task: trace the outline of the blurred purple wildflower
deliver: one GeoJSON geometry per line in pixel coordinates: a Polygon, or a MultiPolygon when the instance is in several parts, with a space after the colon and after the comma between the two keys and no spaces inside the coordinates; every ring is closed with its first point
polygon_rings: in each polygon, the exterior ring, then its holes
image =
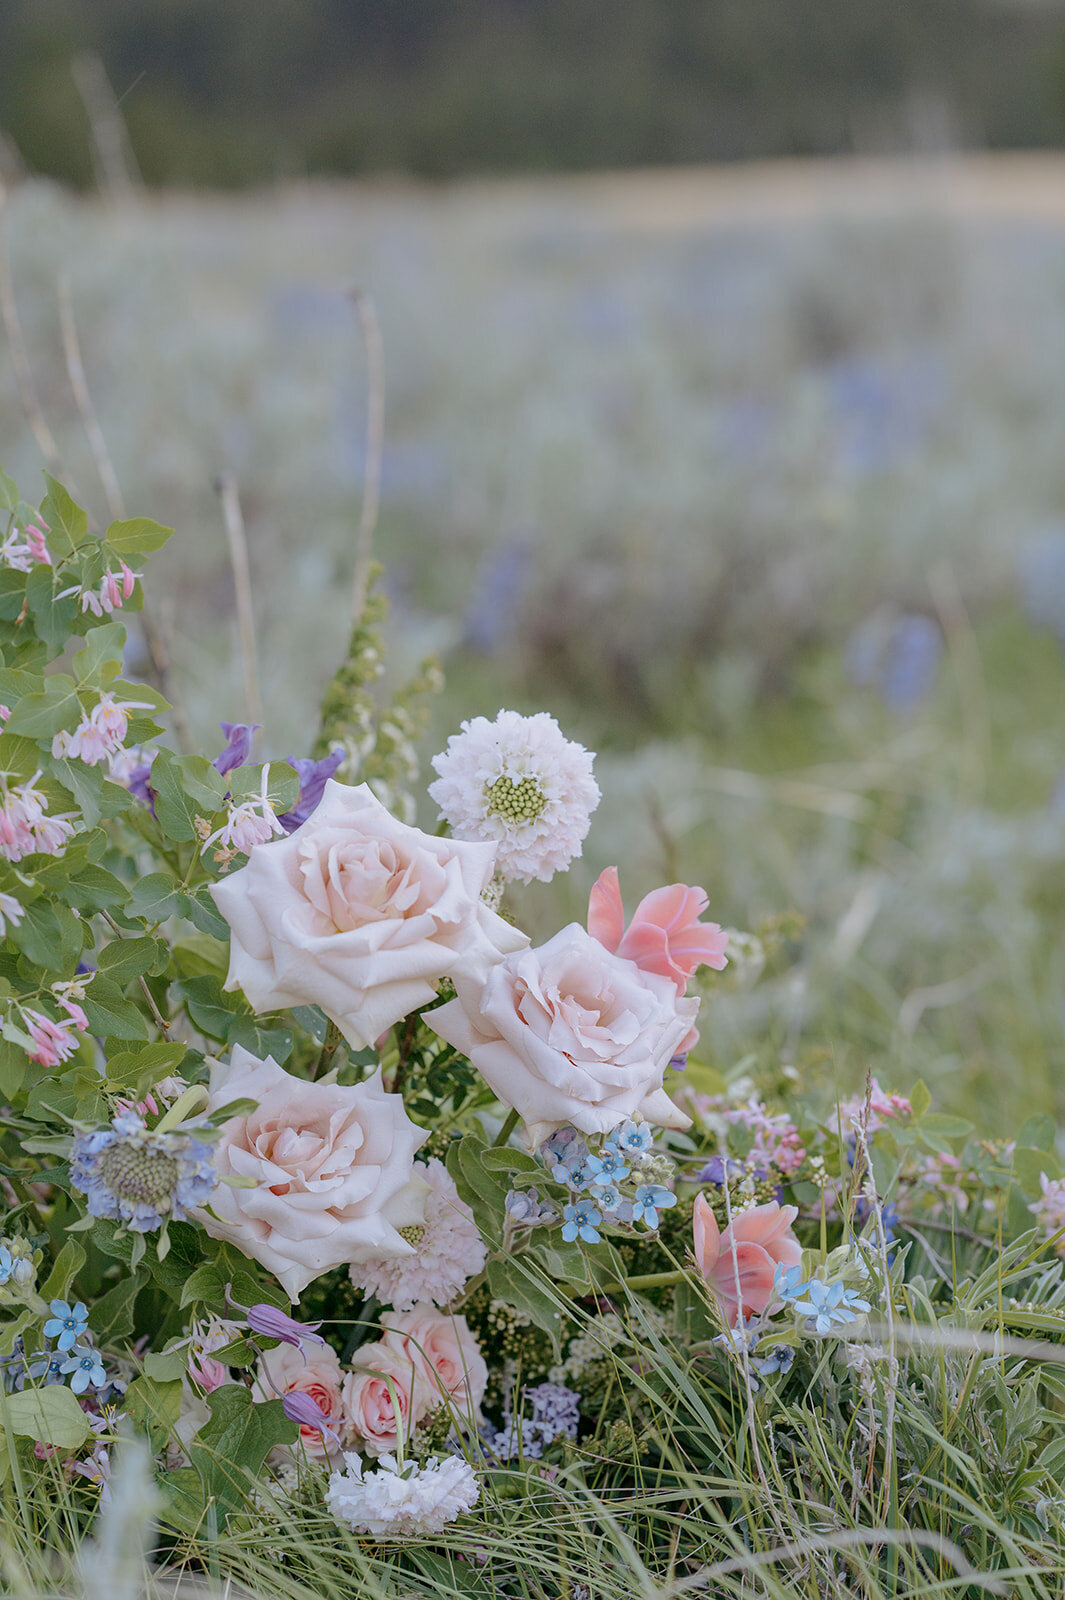
{"type": "Polygon", "coordinates": [[[327,1342],[316,1330],[321,1326],[321,1322],[309,1325],[298,1322],[276,1307],[263,1303],[258,1303],[246,1309],[244,1315],[249,1327],[255,1332],[268,1337],[275,1338],[298,1349],[305,1358],[304,1344],[308,1342],[324,1346],[327,1342]]]}
{"type": "Polygon", "coordinates": [[[220,726],[227,741],[226,746],[212,762],[213,767],[223,776],[248,762],[253,734],[261,728],[262,724],[237,724],[222,722],[220,726]]]}
{"type": "Polygon", "coordinates": [[[287,833],[292,833],[306,821],[321,802],[327,781],[333,776],[344,759],[344,751],[336,750],[318,761],[311,758],[289,758],[287,763],[295,769],[300,779],[300,789],[297,805],[290,811],[281,815],[277,818],[287,833]]]}
{"type": "Polygon", "coordinates": [[[861,624],[848,641],[846,654],[849,676],[859,686],[874,689],[892,711],[901,713],[911,710],[932,691],[938,671],[943,647],[941,631],[933,620],[920,614],[905,613],[892,618],[878,611],[861,624]]]}

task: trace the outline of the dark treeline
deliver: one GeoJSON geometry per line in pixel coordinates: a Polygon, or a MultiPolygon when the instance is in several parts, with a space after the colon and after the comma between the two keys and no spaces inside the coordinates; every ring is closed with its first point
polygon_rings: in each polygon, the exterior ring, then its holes
{"type": "Polygon", "coordinates": [[[0,0],[0,124],[28,168],[80,184],[93,181],[86,112],[72,79],[71,62],[83,51],[99,57],[121,102],[138,165],[150,182],[229,185],[303,173],[409,172],[438,177],[473,171],[551,170],[935,146],[1022,147],[1065,143],[1065,14],[1060,4],[1027,0],[0,0]]]}

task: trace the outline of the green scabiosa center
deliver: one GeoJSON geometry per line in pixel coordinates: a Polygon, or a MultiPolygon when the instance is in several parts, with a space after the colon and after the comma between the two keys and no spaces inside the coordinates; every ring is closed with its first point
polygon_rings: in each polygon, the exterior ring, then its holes
{"type": "Polygon", "coordinates": [[[179,1179],[178,1161],[164,1152],[133,1143],[116,1142],[101,1153],[99,1160],[99,1174],[104,1184],[120,1199],[132,1205],[141,1204],[157,1209],[169,1206],[179,1179]]]}
{"type": "Polygon", "coordinates": [[[426,1231],[424,1226],[415,1224],[406,1226],[398,1230],[402,1238],[415,1248],[421,1243],[426,1231]]]}
{"type": "Polygon", "coordinates": [[[533,821],[541,815],[547,803],[546,797],[535,779],[526,776],[516,783],[506,773],[484,788],[489,814],[497,815],[508,823],[516,825],[533,821]]]}

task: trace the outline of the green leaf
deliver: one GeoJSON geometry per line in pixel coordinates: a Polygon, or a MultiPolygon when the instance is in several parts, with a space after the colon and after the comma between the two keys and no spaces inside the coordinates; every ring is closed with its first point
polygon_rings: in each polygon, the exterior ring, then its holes
{"type": "Polygon", "coordinates": [[[146,1354],[143,1360],[145,1375],[157,1382],[180,1381],[188,1370],[188,1345],[176,1349],[146,1354]]]}
{"type": "Polygon", "coordinates": [[[232,1017],[225,1041],[230,1046],[238,1044],[260,1059],[271,1058],[279,1065],[284,1065],[292,1052],[294,1037],[291,1030],[281,1028],[265,1029],[257,1021],[241,1016],[232,1017]]]}
{"type": "Polygon", "coordinates": [[[34,620],[38,637],[46,644],[50,655],[55,656],[63,649],[72,631],[78,616],[78,604],[75,596],[59,597],[66,592],[58,587],[64,581],[51,566],[42,565],[34,568],[26,579],[26,598],[28,609],[34,620]]]}
{"type": "Polygon", "coordinates": [[[45,473],[47,492],[41,507],[41,515],[49,525],[50,531],[48,541],[53,553],[63,556],[73,553],[88,537],[88,520],[86,512],[75,503],[65,488],[49,474],[45,473]]]}
{"type": "Polygon", "coordinates": [[[120,675],[126,638],[126,628],[121,623],[113,621],[96,625],[86,637],[83,647],[74,655],[72,664],[77,681],[81,687],[101,691],[120,675]]]}
{"type": "Polygon", "coordinates": [[[177,757],[164,748],[159,750],[152,765],[151,785],[156,795],[156,817],[167,836],[177,842],[187,842],[199,837],[195,825],[198,816],[210,820],[223,807],[226,790],[225,782],[205,758],[197,756],[177,757]]]}
{"type": "Polygon", "coordinates": [[[110,1091],[133,1092],[136,1099],[142,1098],[142,1092],[161,1079],[174,1073],[187,1052],[187,1048],[182,1042],[152,1043],[141,1050],[122,1050],[109,1057],[106,1066],[106,1081],[110,1091]]]}
{"type": "Polygon", "coordinates": [[[106,544],[114,554],[126,559],[154,552],[162,548],[173,534],[172,529],[144,517],[112,522],[105,535],[106,544]]]}
{"type": "Polygon", "coordinates": [[[544,1164],[525,1152],[506,1146],[485,1148],[480,1156],[481,1163],[487,1171],[504,1173],[521,1172],[535,1174],[546,1181],[547,1175],[544,1164]]]}
{"type": "Polygon", "coordinates": [[[17,1044],[5,1039],[0,1044],[0,1097],[10,1102],[18,1095],[21,1090],[29,1068],[28,1058],[25,1050],[17,1044]]]}
{"type": "Polygon", "coordinates": [[[560,1340],[562,1319],[557,1294],[553,1294],[538,1280],[538,1276],[518,1258],[500,1259],[489,1260],[487,1271],[487,1283],[493,1298],[501,1300],[529,1316],[532,1322],[549,1335],[556,1350],[560,1348],[560,1340]]]}
{"type": "Polygon", "coordinates": [[[69,879],[63,889],[64,896],[71,906],[83,910],[94,911],[118,905],[126,899],[127,887],[112,873],[95,863],[88,862],[79,865],[73,877],[69,879]]]}
{"type": "Polygon", "coordinates": [[[94,1300],[90,1309],[89,1322],[100,1344],[130,1338],[134,1329],[134,1309],[136,1298],[147,1281],[147,1275],[143,1270],[122,1279],[105,1293],[94,1300]]]}
{"type": "Polygon", "coordinates": [[[1022,1125],[1017,1136],[1018,1145],[1032,1148],[1042,1151],[1053,1152],[1056,1144],[1057,1125],[1055,1119],[1045,1114],[1036,1114],[1028,1118],[1022,1125]]]}
{"type": "Polygon", "coordinates": [[[17,484],[0,469],[0,510],[15,511],[19,503],[19,498],[17,484]]]}
{"type": "Polygon", "coordinates": [[[63,1384],[54,1384],[40,1389],[28,1388],[14,1394],[0,1397],[0,1424],[6,1423],[14,1434],[67,1450],[77,1450],[91,1434],[89,1422],[72,1391],[63,1384]]]}
{"type": "Polygon", "coordinates": [[[88,766],[77,760],[57,759],[52,762],[52,769],[56,777],[72,795],[76,806],[83,814],[86,822],[91,827],[95,827],[102,817],[117,815],[134,803],[128,790],[108,778],[102,768],[88,766]]]}
{"type": "Polygon", "coordinates": [[[46,678],[42,691],[27,696],[13,706],[5,731],[22,735],[40,741],[50,738],[67,725],[72,729],[80,719],[82,711],[74,679],[59,673],[46,678]]]}
{"type": "Polygon", "coordinates": [[[198,930],[211,936],[223,943],[228,943],[230,936],[230,927],[218,910],[210,894],[209,890],[206,886],[189,895],[187,905],[187,915],[198,930]]]}
{"type": "Polygon", "coordinates": [[[66,1298],[73,1280],[85,1262],[85,1251],[76,1240],[68,1238],[63,1245],[48,1276],[39,1291],[42,1299],[48,1302],[55,1298],[66,1298]]]}
{"type": "Polygon", "coordinates": [[[147,875],[134,885],[125,909],[127,916],[142,919],[154,926],[174,915],[183,914],[187,903],[186,896],[177,887],[177,882],[172,875],[164,872],[155,872],[147,875]]]}
{"type": "Polygon", "coordinates": [[[118,984],[122,986],[135,977],[160,970],[160,961],[164,971],[169,962],[169,947],[166,942],[145,936],[131,939],[115,939],[100,951],[98,961],[99,971],[118,984]]]}
{"type": "Polygon", "coordinates": [[[120,988],[98,973],[87,990],[82,1004],[92,1033],[121,1040],[148,1040],[150,1036],[148,1026],[142,1013],[136,1005],[124,997],[120,988]]]}
{"type": "Polygon", "coordinates": [[[1012,1168],[1016,1181],[1027,1194],[1039,1195],[1041,1191],[1040,1177],[1045,1174],[1048,1179],[1057,1180],[1062,1176],[1061,1164],[1053,1153],[1042,1150],[1017,1146],[1012,1153],[1012,1168]]]}
{"type": "Polygon", "coordinates": [[[277,1446],[294,1444],[298,1436],[298,1427],[284,1415],[281,1399],[255,1403],[250,1392],[242,1383],[222,1385],[206,1398],[212,1417],[188,1445],[188,1456],[200,1475],[206,1497],[214,1497],[223,1511],[239,1508],[253,1487],[249,1480],[258,1475],[269,1452],[277,1446]]]}
{"type": "Polygon", "coordinates": [[[911,1104],[913,1116],[916,1121],[922,1118],[929,1109],[932,1103],[931,1093],[922,1080],[918,1080],[911,1091],[909,1098],[911,1104]]]}
{"type": "Polygon", "coordinates": [[[224,1042],[228,1039],[230,1030],[236,1018],[242,1015],[250,1022],[254,1023],[253,1013],[241,994],[237,992],[231,997],[225,994],[217,977],[209,974],[184,980],[182,986],[186,999],[186,1006],[189,1016],[200,1032],[210,1038],[224,1042]]]}
{"type": "Polygon", "coordinates": [[[123,1401],[122,1410],[139,1430],[147,1432],[154,1452],[163,1449],[180,1417],[182,1394],[181,1380],[160,1381],[144,1376],[134,1380],[126,1391],[123,1401]]]}
{"type": "Polygon", "coordinates": [[[27,907],[21,924],[8,935],[35,965],[53,972],[68,972],[76,963],[84,946],[85,927],[69,907],[57,900],[51,902],[42,898],[27,907]]]}

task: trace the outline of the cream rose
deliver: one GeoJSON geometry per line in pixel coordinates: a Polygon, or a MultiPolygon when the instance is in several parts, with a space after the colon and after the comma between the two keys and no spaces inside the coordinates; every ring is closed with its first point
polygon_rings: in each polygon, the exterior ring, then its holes
{"type": "Polygon", "coordinates": [[[456,980],[457,998],[427,1014],[426,1020],[443,1039],[466,1054],[502,1102],[515,1108],[523,1119],[531,1149],[567,1122],[587,1134],[604,1133],[637,1112],[658,1125],[683,1129],[691,1122],[669,1099],[662,1086],[665,1068],[692,1026],[699,1000],[679,997],[671,980],[639,969],[634,962],[612,954],[574,922],[541,947],[514,953],[478,983],[456,980]]]}
{"type": "Polygon", "coordinates": [[[437,982],[446,976],[480,982],[503,955],[527,944],[529,940],[488,909],[479,897],[493,875],[496,846],[434,838],[393,818],[366,785],[352,787],[328,780],[323,799],[310,818],[289,837],[253,847],[247,865],[212,885],[212,895],[233,933],[226,989],[241,988],[256,1011],[303,1004],[317,1004],[356,1048],[366,1048],[390,1026],[435,997],[437,982]]]}
{"type": "MultiPolygon", "coordinates": [[[[281,1398],[292,1392],[301,1392],[313,1399],[336,1433],[342,1433],[343,1404],[342,1395],[344,1375],[335,1351],[329,1346],[308,1346],[305,1354],[296,1348],[283,1344],[276,1349],[262,1354],[258,1360],[256,1380],[251,1391],[257,1402],[281,1398]]],[[[307,1453],[320,1457],[328,1456],[330,1440],[321,1430],[309,1425],[300,1425],[300,1438],[307,1453]]]]}
{"type": "Polygon", "coordinates": [[[216,1149],[217,1175],[255,1179],[255,1187],[231,1187],[221,1182],[212,1193],[209,1207],[189,1212],[214,1237],[228,1240],[274,1273],[293,1301],[309,1282],[334,1267],[371,1255],[413,1253],[397,1230],[420,1223],[426,1185],[414,1180],[413,1156],[428,1135],[407,1117],[401,1096],[384,1092],[379,1071],[365,1082],[348,1087],[293,1078],[270,1058],[262,1061],[235,1045],[228,1063],[216,1062],[212,1070],[208,1113],[242,1097],[257,1101],[257,1110],[224,1123],[216,1149]]]}
{"type": "Polygon", "coordinates": [[[479,1408],[487,1386],[488,1372],[480,1347],[464,1316],[442,1313],[432,1306],[422,1303],[405,1313],[387,1312],[382,1321],[387,1330],[383,1342],[398,1351],[420,1375],[427,1389],[440,1403],[449,1402],[466,1416],[479,1408]]]}
{"type": "Polygon", "coordinates": [[[400,1432],[406,1441],[413,1430],[435,1404],[435,1397],[426,1384],[421,1372],[406,1352],[381,1341],[359,1348],[353,1359],[354,1370],[344,1380],[342,1392],[342,1415],[366,1452],[378,1455],[395,1452],[400,1432]]]}

